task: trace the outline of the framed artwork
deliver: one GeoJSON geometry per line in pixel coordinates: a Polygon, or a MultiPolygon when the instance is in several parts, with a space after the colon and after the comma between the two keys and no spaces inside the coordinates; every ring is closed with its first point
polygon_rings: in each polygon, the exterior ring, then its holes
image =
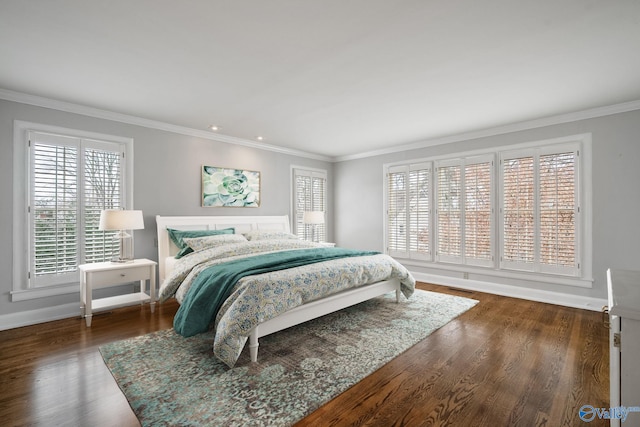
{"type": "Polygon", "coordinates": [[[223,168],[211,166],[202,166],[202,207],[259,207],[260,201],[260,172],[236,169],[223,168]]]}

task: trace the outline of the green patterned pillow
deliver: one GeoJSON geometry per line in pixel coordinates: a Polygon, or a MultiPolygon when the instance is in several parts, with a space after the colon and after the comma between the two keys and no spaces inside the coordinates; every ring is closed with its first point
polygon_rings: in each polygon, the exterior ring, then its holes
{"type": "Polygon", "coordinates": [[[167,229],[169,236],[179,250],[174,258],[178,259],[194,251],[184,242],[183,238],[193,238],[207,236],[227,234],[235,234],[235,228],[229,228],[217,230],[179,230],[168,228],[167,229]]]}

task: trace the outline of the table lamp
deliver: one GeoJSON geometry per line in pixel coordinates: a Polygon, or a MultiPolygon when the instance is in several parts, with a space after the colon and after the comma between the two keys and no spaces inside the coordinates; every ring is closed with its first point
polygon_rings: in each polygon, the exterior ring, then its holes
{"type": "Polygon", "coordinates": [[[113,238],[119,239],[119,257],[112,259],[112,262],[124,263],[125,262],[133,262],[133,252],[131,235],[126,232],[126,230],[133,230],[144,229],[143,215],[141,210],[130,210],[109,209],[101,211],[99,226],[99,230],[110,231],[118,231],[113,238]]]}
{"type": "Polygon", "coordinates": [[[325,215],[324,211],[305,211],[303,214],[303,223],[306,224],[311,225],[312,229],[312,241],[316,242],[316,228],[317,226],[325,223],[325,215]]]}

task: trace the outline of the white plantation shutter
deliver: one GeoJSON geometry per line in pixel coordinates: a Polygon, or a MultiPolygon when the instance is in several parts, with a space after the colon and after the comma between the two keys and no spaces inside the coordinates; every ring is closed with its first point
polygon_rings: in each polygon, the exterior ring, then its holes
{"type": "Polygon", "coordinates": [[[106,233],[97,230],[100,212],[104,208],[117,208],[123,206],[123,177],[122,158],[123,148],[121,144],[86,140],[79,138],[30,131],[30,199],[29,204],[30,254],[30,285],[36,287],[68,283],[77,281],[77,266],[82,263],[110,260],[119,248],[113,238],[113,232],[106,233]]]}
{"type": "Polygon", "coordinates": [[[461,163],[449,165],[445,163],[440,163],[437,168],[437,192],[436,196],[437,204],[437,219],[436,223],[437,241],[437,259],[441,261],[450,262],[462,262],[462,210],[461,163]]]}
{"type": "Polygon", "coordinates": [[[541,270],[549,272],[570,272],[577,267],[576,252],[577,243],[576,230],[577,205],[575,180],[577,152],[564,152],[565,153],[542,154],[539,159],[540,203],[540,256],[541,270]]]}
{"type": "Polygon", "coordinates": [[[294,179],[294,206],[293,219],[295,230],[295,234],[302,239],[309,240],[314,236],[316,241],[326,241],[326,223],[314,225],[304,224],[303,217],[305,211],[321,211],[326,212],[327,208],[327,176],[326,171],[297,169],[293,171],[294,179]]]}
{"type": "Polygon", "coordinates": [[[503,221],[502,261],[504,266],[532,271],[534,260],[535,209],[534,188],[534,156],[516,158],[504,158],[502,164],[502,181],[503,199],[502,203],[503,221]]]}
{"type": "Polygon", "coordinates": [[[408,234],[408,213],[407,204],[408,182],[407,176],[408,170],[408,166],[400,166],[402,167],[390,168],[387,177],[387,216],[386,220],[387,230],[387,251],[392,256],[410,257],[407,244],[408,234]]]}
{"type": "Polygon", "coordinates": [[[32,266],[32,278],[35,282],[40,277],[51,275],[61,278],[69,273],[75,272],[78,261],[78,233],[78,219],[77,192],[78,186],[78,141],[74,139],[40,134],[38,139],[32,138],[31,212],[32,222],[31,244],[33,249],[31,254],[32,266]]]}
{"type": "Polygon", "coordinates": [[[387,174],[386,203],[387,210],[386,221],[386,238],[387,252],[393,256],[415,259],[429,259],[431,255],[430,211],[431,199],[430,191],[431,185],[431,162],[418,164],[390,167],[387,174]]]}
{"type": "Polygon", "coordinates": [[[493,161],[490,157],[472,160],[467,160],[465,164],[464,181],[464,231],[463,235],[464,247],[464,258],[466,264],[493,266],[493,244],[492,240],[493,230],[492,222],[493,212],[493,189],[493,161]]]}
{"type": "Polygon", "coordinates": [[[94,143],[95,147],[86,147],[84,151],[84,201],[83,205],[84,213],[83,217],[84,229],[84,245],[85,263],[99,262],[113,258],[119,251],[118,241],[114,238],[115,232],[106,232],[98,230],[100,214],[103,209],[117,209],[121,207],[123,198],[122,165],[122,153],[106,146],[94,143]]]}
{"type": "Polygon", "coordinates": [[[418,164],[411,165],[409,173],[409,250],[411,254],[411,258],[426,258],[430,257],[431,250],[430,215],[431,217],[430,206],[431,169],[430,164],[418,164]]]}
{"type": "Polygon", "coordinates": [[[576,144],[569,144],[568,147],[545,147],[524,152],[504,155],[502,162],[502,185],[503,189],[502,212],[503,241],[501,266],[505,268],[575,276],[579,274],[578,248],[578,219],[579,209],[577,185],[578,181],[577,166],[578,150],[576,144]]]}
{"type": "Polygon", "coordinates": [[[587,135],[544,143],[525,143],[502,150],[473,151],[468,156],[430,159],[385,166],[385,240],[387,253],[398,258],[427,260],[424,266],[469,273],[492,275],[491,271],[500,271],[500,277],[521,278],[524,271],[533,279],[547,282],[566,275],[574,278],[562,278],[564,284],[574,285],[576,278],[586,281],[590,277],[591,265],[581,266],[581,255],[590,250],[590,235],[581,222],[581,216],[590,217],[590,208],[583,214],[580,208],[580,194],[590,188],[589,178],[580,189],[581,146],[588,140],[587,135]]]}
{"type": "Polygon", "coordinates": [[[437,197],[437,238],[438,246],[437,257],[439,261],[482,266],[493,266],[493,172],[493,156],[479,156],[474,158],[450,160],[439,162],[437,168],[437,197]]]}
{"type": "Polygon", "coordinates": [[[312,211],[320,211],[325,212],[325,223],[321,224],[311,225],[307,226],[316,230],[312,230],[315,236],[316,241],[324,242],[327,238],[326,228],[327,194],[326,188],[327,182],[326,173],[312,176],[312,211]]]}

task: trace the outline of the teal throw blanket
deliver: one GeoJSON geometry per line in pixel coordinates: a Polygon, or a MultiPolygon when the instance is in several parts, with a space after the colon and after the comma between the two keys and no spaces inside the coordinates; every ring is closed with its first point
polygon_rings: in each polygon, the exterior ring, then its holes
{"type": "Polygon", "coordinates": [[[180,334],[186,337],[192,336],[207,331],[215,319],[220,308],[231,293],[234,286],[238,280],[246,276],[270,272],[341,258],[374,255],[380,252],[364,251],[332,247],[282,251],[258,255],[211,266],[202,271],[193,282],[174,318],[174,329],[180,334]]]}

